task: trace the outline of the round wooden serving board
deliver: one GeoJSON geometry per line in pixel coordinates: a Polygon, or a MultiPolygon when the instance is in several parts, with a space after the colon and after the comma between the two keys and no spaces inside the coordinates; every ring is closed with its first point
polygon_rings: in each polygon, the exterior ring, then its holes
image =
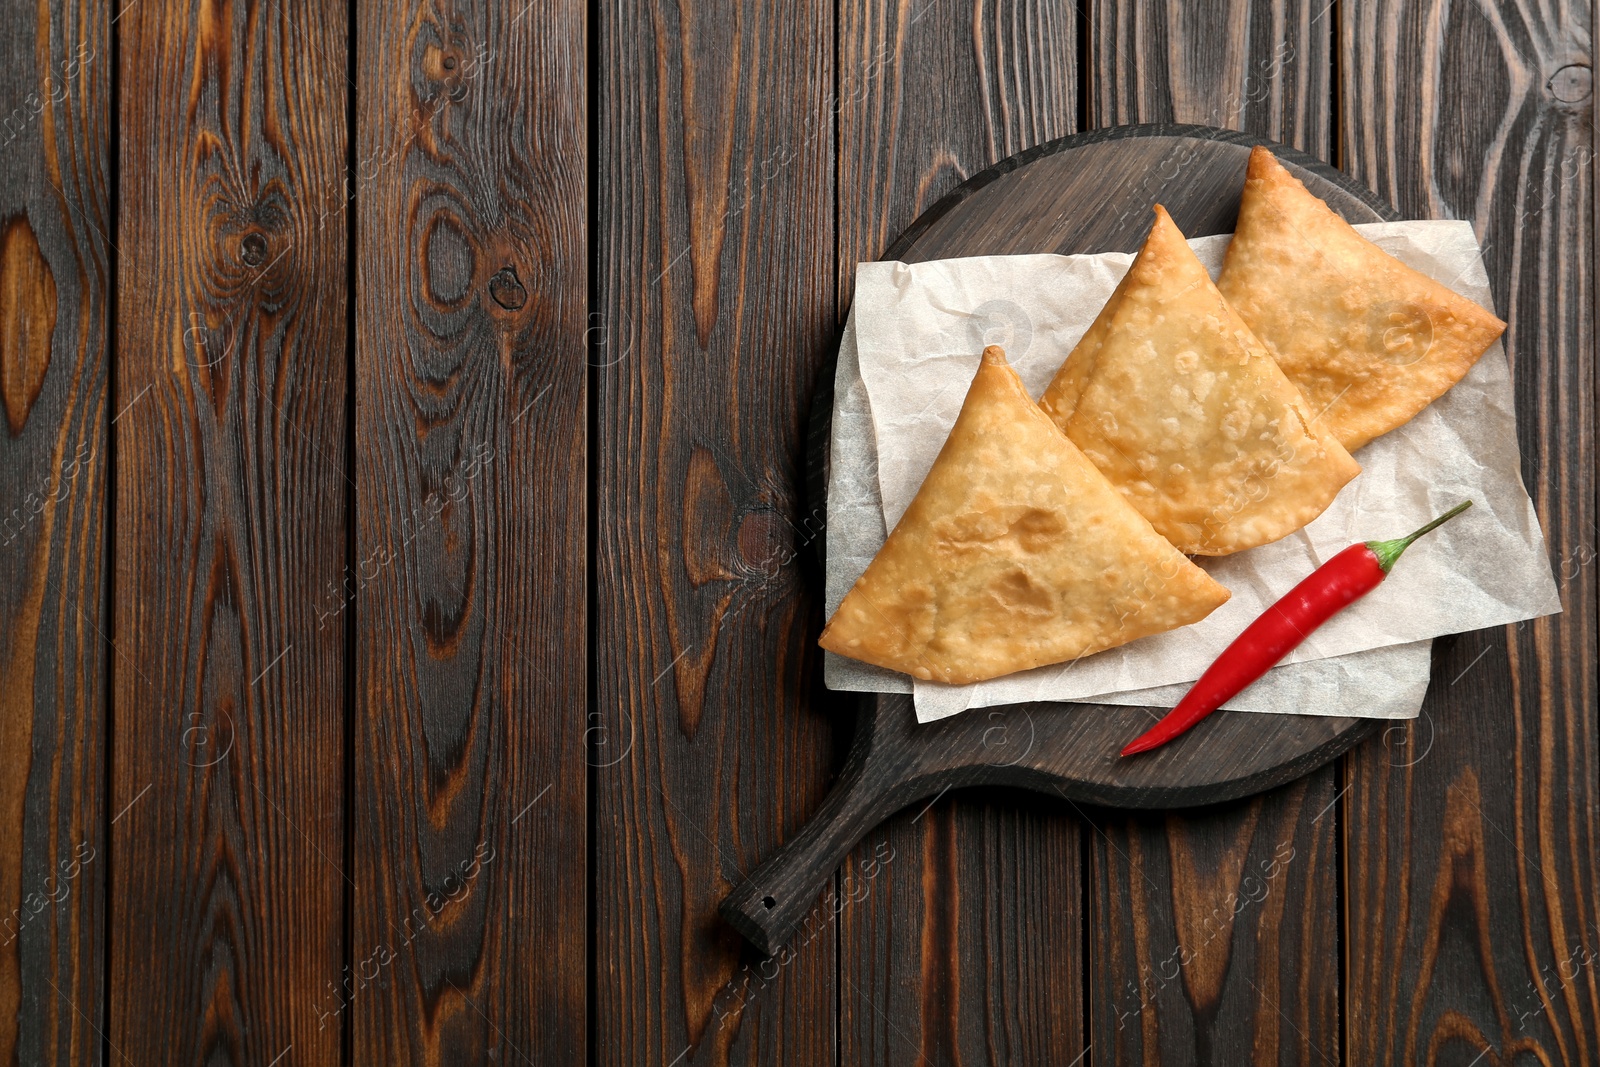
{"type": "MultiPolygon", "coordinates": [[[[854,742],[838,783],[811,820],[727,897],[722,915],[765,953],[774,952],[800,923],[833,870],[859,839],[888,814],[956,786],[1015,785],[1089,803],[1135,808],[1165,808],[1208,804],[1245,796],[1291,781],[1342,753],[1373,731],[1375,720],[1218,712],[1178,740],[1148,755],[1123,761],[1117,751],[1153,721],[1147,709],[1112,705],[1036,704],[980,709],[925,725],[916,723],[910,696],[863,694],[854,742]]],[[[1041,145],[979,173],[927,210],[882,257],[908,262],[998,254],[1132,252],[1141,246],[1160,202],[1189,237],[1232,232],[1250,146],[1267,143],[1284,165],[1345,218],[1358,224],[1399,218],[1375,194],[1304,153],[1246,134],[1201,126],[1138,125],[1094,131],[1041,145]]],[[[823,367],[810,428],[808,486],[813,505],[825,502],[834,366],[823,367]]]]}

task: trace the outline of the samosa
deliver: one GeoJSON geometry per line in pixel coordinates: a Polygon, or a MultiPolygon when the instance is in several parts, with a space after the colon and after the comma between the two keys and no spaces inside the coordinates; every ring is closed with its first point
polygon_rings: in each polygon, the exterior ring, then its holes
{"type": "Polygon", "coordinates": [[[927,680],[968,683],[1079,657],[1199,620],[1229,598],[1229,592],[1157,534],[1035,404],[998,346],[989,346],[984,354],[955,424],[918,492],[874,559],[842,601],[819,641],[828,650],[927,680]]]}
{"type": "Polygon", "coordinates": [[[1187,555],[1225,555],[1277,540],[1319,516],[1360,468],[1338,441],[1316,421],[1305,400],[1217,289],[1166,211],[1157,205],[1151,233],[1119,286],[1048,386],[1040,405],[1153,527],[1187,555]]]}
{"type": "Polygon", "coordinates": [[[1343,445],[1351,451],[1405,423],[1458,382],[1506,327],[1498,317],[1376,247],[1308,190],[1263,147],[1252,149],[1234,238],[1227,252],[1218,287],[1343,445]]]}

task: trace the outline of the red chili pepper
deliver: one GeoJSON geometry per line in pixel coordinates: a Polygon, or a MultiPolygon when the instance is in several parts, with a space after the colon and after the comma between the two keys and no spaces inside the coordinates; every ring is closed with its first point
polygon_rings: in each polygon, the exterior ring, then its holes
{"type": "Polygon", "coordinates": [[[1326,620],[1380,584],[1406,548],[1416,540],[1472,506],[1469,499],[1402,539],[1358,543],[1339,552],[1263,613],[1231,643],[1169,714],[1120,751],[1124,757],[1146,752],[1176,738],[1272,668],[1326,620]]]}

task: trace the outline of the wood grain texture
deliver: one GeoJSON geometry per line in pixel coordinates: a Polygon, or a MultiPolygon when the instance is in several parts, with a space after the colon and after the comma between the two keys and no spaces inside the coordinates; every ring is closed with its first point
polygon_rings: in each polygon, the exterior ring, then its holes
{"type": "Polygon", "coordinates": [[[821,612],[802,554],[821,523],[802,512],[804,415],[815,373],[834,337],[834,7],[802,0],[755,6],[729,2],[654,5],[629,1],[599,11],[596,258],[599,323],[594,375],[596,432],[594,796],[594,1002],[597,1064],[824,1063],[834,1059],[835,957],[833,937],[818,938],[781,964],[753,959],[715,910],[728,889],[814,810],[824,791],[831,753],[815,639],[821,612]]]}
{"type": "Polygon", "coordinates": [[[905,5],[872,0],[851,0],[840,7],[837,108],[839,137],[838,180],[840,195],[837,233],[841,316],[853,292],[856,263],[878,259],[901,232],[943,196],[980,171],[1002,159],[1075,131],[1078,105],[1077,20],[1073,10],[1030,0],[1012,0],[996,5],[924,0],[905,5]]]}
{"type": "Polygon", "coordinates": [[[0,992],[0,1064],[85,1064],[98,1062],[103,1015],[105,674],[105,506],[107,397],[106,319],[109,299],[108,133],[111,68],[104,8],[58,3],[12,6],[0,21],[0,401],[0,718],[0,992]]]}
{"type": "Polygon", "coordinates": [[[1158,818],[1105,811],[1090,812],[1092,981],[1091,1024],[1096,1062],[1167,1064],[1295,1063],[1339,1065],[1338,900],[1334,779],[1319,771],[1263,798],[1158,818]]]}
{"type": "Polygon", "coordinates": [[[583,1063],[585,1058],[585,404],[586,148],[584,7],[566,0],[545,3],[391,4],[371,0],[357,5],[358,78],[356,349],[357,508],[355,737],[348,991],[338,1004],[349,1017],[354,1063],[583,1063]]]}
{"type": "Polygon", "coordinates": [[[318,227],[318,191],[337,182],[345,164],[344,9],[294,0],[259,8],[146,1],[121,15],[119,299],[117,319],[115,637],[112,810],[109,1058],[136,1063],[268,1064],[291,1049],[294,1063],[338,1063],[340,1028],[318,1020],[316,992],[340,977],[344,636],[339,626],[319,626],[317,596],[339,580],[345,553],[345,243],[342,231],[318,227]]]}
{"type": "MultiPolygon", "coordinates": [[[[1132,817],[1110,822],[1089,838],[1100,938],[1092,955],[1090,988],[1124,994],[1129,980],[1141,993],[1132,1001],[1104,997],[1093,1000],[1090,1037],[1099,1063],[1241,1062],[1298,1064],[1340,1059],[1340,977],[1336,969],[1300,962],[1333,959],[1338,951],[1337,817],[1299,817],[1306,804],[1315,812],[1338,794],[1338,769],[1328,767],[1310,774],[1302,785],[1245,802],[1230,814],[1208,811],[1159,819],[1132,817]],[[1252,829],[1270,826],[1297,856],[1318,858],[1281,883],[1270,911],[1256,911],[1256,922],[1230,923],[1225,941],[1202,931],[1206,918],[1251,895],[1245,877],[1259,877],[1260,850],[1252,829]],[[1182,966],[1154,997],[1145,994],[1147,976],[1171,971],[1174,962],[1182,966]],[[1170,851],[1169,864],[1134,864],[1124,858],[1160,854],[1170,851]],[[1220,947],[1227,974],[1215,972],[1220,947]],[[1200,939],[1207,940],[1208,953],[1195,952],[1200,939]],[[1294,958],[1276,956],[1287,945],[1294,958]]],[[[1183,120],[1244,129],[1325,157],[1331,110],[1327,16],[1324,4],[1232,0],[1223,19],[1186,5],[1095,3],[1089,16],[1092,58],[1088,110],[1100,122],[1183,120]]]]}
{"type": "Polygon", "coordinates": [[[1600,765],[1596,718],[1594,150],[1590,9],[1582,3],[1437,6],[1363,2],[1340,5],[1341,157],[1352,174],[1389,196],[1407,217],[1469,218],[1482,243],[1514,377],[1526,483],[1547,541],[1564,609],[1559,616],[1441,641],[1433,684],[1421,719],[1351,757],[1345,840],[1349,1052],[1352,1062],[1589,1064],[1600,1060],[1600,765]]]}
{"type": "MultiPolygon", "coordinates": [[[[1586,3],[1226,0],[1216,4],[816,0],[598,5],[592,58],[582,5],[518,0],[408,5],[45,0],[8,6],[0,28],[0,1064],[645,1063],[1262,1063],[1591,1064],[1600,1061],[1595,306],[1593,16],[1586,3]],[[1564,601],[1560,617],[1440,641],[1425,715],[1271,797],[1180,814],[1140,816],[988,789],[915,804],[863,839],[789,944],[763,959],[715,914],[717,902],[822,804],[854,704],[819,684],[820,578],[808,556],[823,519],[803,494],[805,407],[851,298],[854,273],[964,177],[1076,126],[1080,103],[1091,124],[1171,120],[1238,127],[1332,157],[1411,216],[1470,218],[1479,228],[1516,378],[1524,462],[1564,601]],[[598,164],[591,244],[586,171],[591,135],[598,164]]],[[[969,723],[992,745],[1017,743],[1015,715],[969,723]]],[[[1000,212],[981,223],[996,240],[1038,240],[1000,212]]],[[[970,238],[955,224],[926,232],[928,254],[970,238]]]]}
{"type": "Polygon", "coordinates": [[[1329,158],[1330,47],[1334,5],[1328,0],[1231,0],[1202,4],[1176,4],[1150,0],[1092,0],[1089,6],[1089,61],[1087,102],[1091,128],[1137,122],[1180,122],[1246,130],[1302,149],[1321,159],[1329,158]]]}
{"type": "Polygon", "coordinates": [[[841,957],[840,1064],[964,1063],[1069,1064],[1084,1048],[1082,862],[1079,823],[1064,806],[998,789],[957,793],[913,809],[869,834],[841,872],[835,898],[822,902],[822,917],[837,909],[841,957]]]}
{"type": "MultiPolygon", "coordinates": [[[[912,809],[869,834],[847,860],[833,890],[836,900],[851,902],[839,922],[840,1062],[855,1064],[982,1062],[1067,1063],[1082,1049],[1080,826],[1063,811],[1003,793],[963,794],[940,802],[918,821],[912,809]]],[[[923,211],[974,173],[1007,156],[1074,131],[1078,114],[1077,15],[1070,7],[1024,1],[991,5],[935,0],[904,4],[851,0],[839,7],[837,283],[841,314],[852,296],[856,263],[876,259],[923,211]]],[[[993,736],[1020,751],[1025,739],[1002,729],[993,736]]]]}

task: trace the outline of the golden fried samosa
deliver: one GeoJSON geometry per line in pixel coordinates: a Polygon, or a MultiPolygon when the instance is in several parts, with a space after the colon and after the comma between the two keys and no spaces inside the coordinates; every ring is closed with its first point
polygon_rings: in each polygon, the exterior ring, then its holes
{"type": "Polygon", "coordinates": [[[1304,526],[1322,512],[1360,468],[1333,436],[1317,424],[1303,397],[1225,301],[1165,210],[1157,205],[1152,231],[1121,284],[1048,386],[1040,405],[1153,527],[1186,554],[1224,555],[1274,541],[1304,526]]]}
{"type": "Polygon", "coordinates": [[[1343,445],[1351,451],[1405,423],[1460,380],[1506,327],[1495,315],[1408,266],[1368,241],[1284,168],[1265,148],[1258,146],[1251,152],[1235,235],[1227,252],[1218,287],[1343,445]]]}
{"type": "Polygon", "coordinates": [[[827,650],[928,680],[963,684],[1072,659],[1199,620],[1227,599],[1230,593],[1158,535],[1033,402],[999,347],[989,346],[984,355],[956,422],[930,471],[903,516],[823,631],[819,644],[827,650]]]}

